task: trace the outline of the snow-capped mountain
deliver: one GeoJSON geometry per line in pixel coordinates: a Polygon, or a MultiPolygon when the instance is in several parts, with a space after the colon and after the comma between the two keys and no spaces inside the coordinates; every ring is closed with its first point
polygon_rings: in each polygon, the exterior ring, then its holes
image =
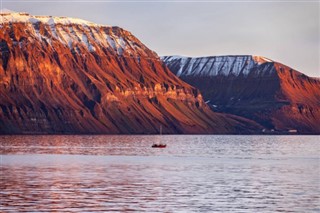
{"type": "Polygon", "coordinates": [[[229,133],[258,128],[257,124],[248,120],[237,117],[212,112],[209,107],[205,104],[199,91],[178,78],[167,69],[155,52],[149,49],[128,31],[118,27],[100,25],[79,19],[64,17],[38,16],[8,11],[0,14],[0,133],[156,133],[161,123],[165,133],[229,133]]]}
{"type": "Polygon", "coordinates": [[[78,52],[82,46],[91,52],[95,51],[95,45],[99,49],[106,48],[110,51],[114,51],[116,54],[120,55],[124,54],[132,57],[135,52],[143,55],[141,56],[149,56],[153,57],[157,55],[152,51],[151,51],[142,44],[129,32],[117,27],[111,27],[97,24],[87,21],[81,19],[66,17],[38,16],[33,16],[27,13],[15,13],[4,13],[0,14],[0,24],[3,26],[9,26],[13,23],[28,27],[28,32],[32,37],[28,40],[32,43],[32,39],[35,39],[46,42],[52,46],[52,42],[59,42],[68,46],[71,51],[78,52]]]}
{"type": "Polygon", "coordinates": [[[282,64],[260,56],[247,56],[226,56],[204,57],[195,58],[175,56],[166,56],[162,58],[172,72],[188,83],[198,88],[202,93],[206,102],[212,106],[215,111],[218,111],[242,116],[253,120],[259,123],[265,127],[265,131],[272,131],[284,133],[290,131],[295,132],[296,130],[301,133],[320,133],[320,79],[309,77],[282,64]]]}

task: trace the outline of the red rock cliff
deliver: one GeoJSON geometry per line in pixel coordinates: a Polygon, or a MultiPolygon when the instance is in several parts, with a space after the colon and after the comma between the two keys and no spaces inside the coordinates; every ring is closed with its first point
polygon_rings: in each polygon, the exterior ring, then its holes
{"type": "Polygon", "coordinates": [[[183,80],[200,90],[208,104],[212,105],[215,111],[233,114],[251,119],[264,126],[266,132],[275,131],[273,132],[287,133],[295,130],[299,133],[316,134],[320,134],[320,79],[309,77],[289,67],[282,64],[263,57],[246,55],[247,56],[218,56],[193,58],[174,56],[163,57],[163,60],[172,71],[183,80]]]}
{"type": "Polygon", "coordinates": [[[1,14],[0,45],[0,133],[113,133],[157,133],[160,123],[166,133],[227,133],[247,130],[246,124],[256,126],[248,121],[230,117],[212,112],[203,101],[201,94],[197,90],[176,77],[171,73],[154,52],[150,50],[129,32],[118,27],[101,26],[82,20],[63,17],[47,17],[33,16],[23,13],[1,14]]]}

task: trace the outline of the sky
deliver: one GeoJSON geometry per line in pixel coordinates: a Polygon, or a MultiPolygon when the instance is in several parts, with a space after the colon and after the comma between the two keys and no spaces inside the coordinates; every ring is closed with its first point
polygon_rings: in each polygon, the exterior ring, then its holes
{"type": "Polygon", "coordinates": [[[243,1],[233,0],[220,1],[216,0],[196,1],[144,0],[135,1],[125,0],[116,1],[104,0],[87,1],[83,0],[69,0],[65,1],[59,0],[1,0],[1,7],[20,12],[27,12],[33,15],[42,15],[65,16],[79,18],[102,24],[121,27],[131,32],[146,45],[160,55],[178,55],[198,57],[203,56],[232,55],[260,55],[287,65],[310,76],[320,77],[320,57],[319,53],[320,47],[320,1],[287,1],[259,0],[253,1],[247,0],[243,1]]]}

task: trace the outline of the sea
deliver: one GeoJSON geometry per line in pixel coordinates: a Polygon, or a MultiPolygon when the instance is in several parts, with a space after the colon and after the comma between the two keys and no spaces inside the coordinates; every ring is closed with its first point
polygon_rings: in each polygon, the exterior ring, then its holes
{"type": "Polygon", "coordinates": [[[0,136],[0,212],[184,212],[320,212],[320,136],[288,136],[190,135],[51,135],[29,135],[27,136],[0,136]],[[153,143],[167,143],[167,148],[151,148],[153,143]]]}

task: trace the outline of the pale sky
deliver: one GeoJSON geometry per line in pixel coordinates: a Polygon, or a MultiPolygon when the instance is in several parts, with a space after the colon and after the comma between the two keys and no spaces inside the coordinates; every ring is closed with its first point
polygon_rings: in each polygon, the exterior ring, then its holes
{"type": "Polygon", "coordinates": [[[208,56],[225,55],[260,55],[285,64],[310,76],[320,77],[320,57],[319,53],[320,45],[319,39],[320,35],[320,5],[319,1],[239,1],[235,0],[231,1],[184,1],[176,2],[168,0],[152,1],[141,0],[137,1],[108,1],[104,0],[84,1],[80,0],[74,1],[22,0],[18,1],[10,0],[2,0],[1,7],[20,12],[28,12],[34,15],[66,16],[84,19],[101,24],[118,26],[130,31],[146,45],[160,55],[208,56]]]}

